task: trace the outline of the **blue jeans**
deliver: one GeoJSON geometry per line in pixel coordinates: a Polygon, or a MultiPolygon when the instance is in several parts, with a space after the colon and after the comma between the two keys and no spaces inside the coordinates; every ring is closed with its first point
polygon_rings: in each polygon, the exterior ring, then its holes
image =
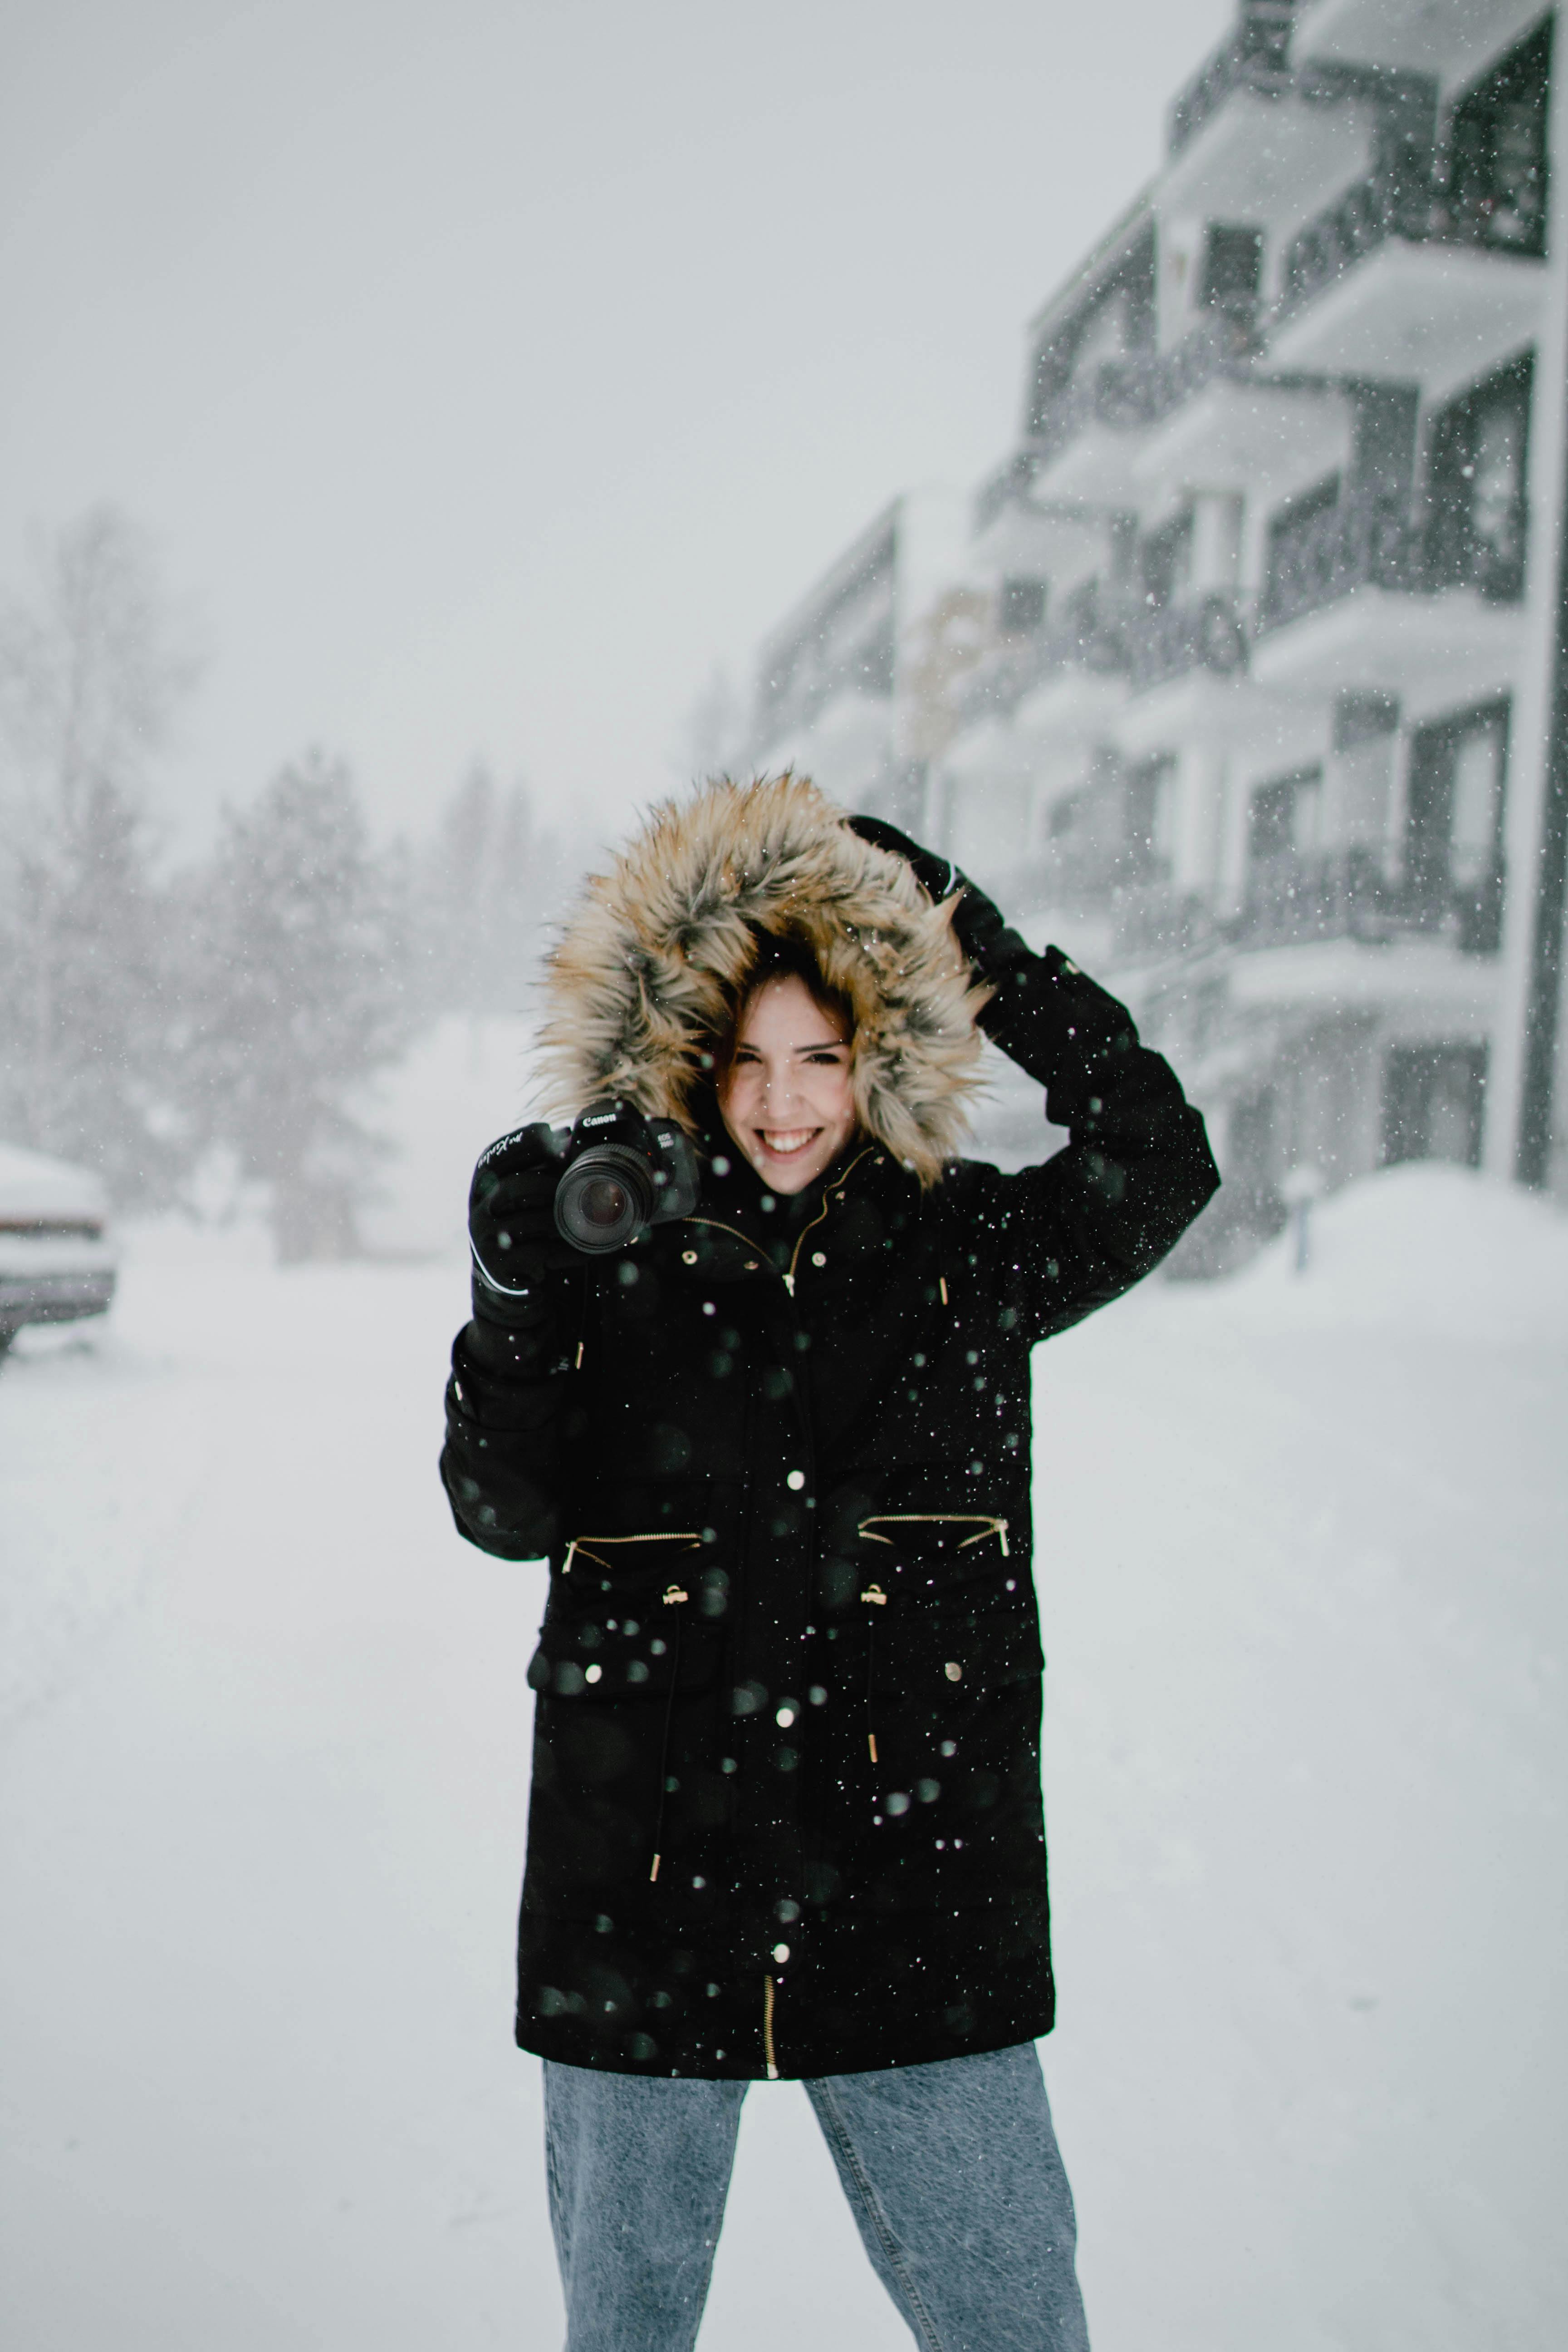
{"type": "MultiPolygon", "coordinates": [[[[805,2083],[873,2265],[923,2352],[1088,2352],[1086,2326],[1074,2268],[1076,2219],[1033,2043],[911,2067],[810,2079],[805,2083]]],[[[568,2315],[567,2352],[692,2352],[706,2300],[748,2083],[632,2076],[545,2063],[546,2149],[552,2219],[568,2315]]]]}

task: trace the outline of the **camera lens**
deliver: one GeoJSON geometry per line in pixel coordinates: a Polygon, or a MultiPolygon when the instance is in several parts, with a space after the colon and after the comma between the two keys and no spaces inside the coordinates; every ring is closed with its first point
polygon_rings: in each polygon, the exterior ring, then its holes
{"type": "Polygon", "coordinates": [[[625,1187],[612,1177],[600,1176],[582,1185],[575,1202],[576,1212],[584,1223],[605,1230],[617,1228],[629,1213],[631,1206],[625,1187]]]}
{"type": "Polygon", "coordinates": [[[622,1146],[605,1144],[584,1150],[565,1171],[556,1192],[554,1213],[557,1229],[575,1247],[592,1255],[621,1247],[648,1220],[656,1201],[651,1173],[635,1154],[622,1146]]]}

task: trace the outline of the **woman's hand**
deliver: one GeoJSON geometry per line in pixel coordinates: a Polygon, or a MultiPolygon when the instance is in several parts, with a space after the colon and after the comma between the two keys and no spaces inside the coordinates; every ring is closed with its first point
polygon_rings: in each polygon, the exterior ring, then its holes
{"type": "Polygon", "coordinates": [[[528,1298],[532,1283],[542,1273],[572,1265],[579,1255],[557,1234],[552,1207],[563,1164],[563,1138],[546,1124],[537,1123],[503,1137],[487,1148],[476,1166],[469,1194],[468,1230],[477,1280],[476,1303],[492,1320],[509,1320],[506,1301],[528,1298]]]}
{"type": "Polygon", "coordinates": [[[884,819],[856,814],[846,820],[850,829],[870,845],[904,858],[929,896],[938,904],[958,892],[952,920],[953,934],[981,978],[998,985],[1037,961],[1022,938],[1006,924],[998,908],[950,860],[921,846],[884,819]]]}

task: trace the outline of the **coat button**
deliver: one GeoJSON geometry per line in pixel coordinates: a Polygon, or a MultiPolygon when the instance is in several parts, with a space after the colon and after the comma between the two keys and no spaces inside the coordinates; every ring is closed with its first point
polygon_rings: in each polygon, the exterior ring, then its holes
{"type": "Polygon", "coordinates": [[[950,1661],[945,1665],[943,1671],[947,1679],[954,1683],[962,1680],[963,1669],[959,1663],[950,1661]]]}
{"type": "Polygon", "coordinates": [[[815,1267],[822,1267],[826,1265],[826,1255],[819,1250],[812,1254],[811,1262],[815,1267]]]}
{"type": "Polygon", "coordinates": [[[805,1486],[805,1475],[802,1470],[795,1469],[787,1472],[785,1483],[788,1488],[793,1491],[800,1491],[805,1486]]]}

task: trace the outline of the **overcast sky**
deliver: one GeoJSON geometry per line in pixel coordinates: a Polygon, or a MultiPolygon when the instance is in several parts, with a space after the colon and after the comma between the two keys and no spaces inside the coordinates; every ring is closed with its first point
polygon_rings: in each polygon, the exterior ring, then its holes
{"type": "Polygon", "coordinates": [[[719,659],[743,676],[756,638],[900,487],[973,479],[1005,451],[1017,420],[1024,321],[1156,163],[1166,102],[1230,19],[1230,1],[796,0],[787,8],[715,0],[0,0],[0,306],[7,355],[0,377],[0,579],[20,578],[26,534],[110,498],[149,529],[209,657],[164,784],[193,825],[311,741],[348,755],[381,822],[418,826],[475,755],[531,779],[542,804],[613,820],[679,772],[691,705],[719,659]]]}

